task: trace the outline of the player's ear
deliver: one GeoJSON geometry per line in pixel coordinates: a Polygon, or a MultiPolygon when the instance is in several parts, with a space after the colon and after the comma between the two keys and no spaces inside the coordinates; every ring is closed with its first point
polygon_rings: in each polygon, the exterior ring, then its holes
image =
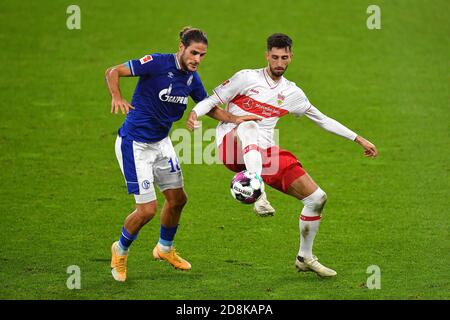
{"type": "Polygon", "coordinates": [[[185,48],[184,44],[181,42],[179,44],[179,52],[182,52],[185,48]]]}

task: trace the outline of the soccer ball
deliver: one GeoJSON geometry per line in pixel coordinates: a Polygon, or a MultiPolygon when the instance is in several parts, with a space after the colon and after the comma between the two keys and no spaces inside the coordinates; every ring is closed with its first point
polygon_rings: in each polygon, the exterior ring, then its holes
{"type": "Polygon", "coordinates": [[[261,196],[264,191],[264,183],[262,179],[259,175],[255,173],[251,173],[245,170],[236,174],[233,178],[231,182],[230,189],[232,197],[238,201],[245,204],[251,204],[257,201],[261,196]]]}

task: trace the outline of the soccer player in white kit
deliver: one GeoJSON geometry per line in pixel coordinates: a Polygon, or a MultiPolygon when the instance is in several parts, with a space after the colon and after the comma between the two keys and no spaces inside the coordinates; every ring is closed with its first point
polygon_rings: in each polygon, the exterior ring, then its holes
{"type": "MultiPolygon", "coordinates": [[[[278,33],[270,36],[267,40],[266,58],[269,64],[266,68],[251,70],[242,70],[213,90],[213,94],[196,105],[188,117],[187,126],[191,129],[198,127],[197,118],[206,114],[220,121],[216,131],[219,155],[224,164],[231,170],[237,172],[245,169],[260,175],[267,184],[302,201],[304,205],[299,219],[300,235],[300,247],[294,264],[298,271],[312,271],[321,276],[328,277],[335,276],[337,272],[322,265],[312,253],[313,242],[321,220],[322,211],[327,199],[327,195],[304,170],[301,164],[293,154],[276,146],[273,138],[275,126],[280,118],[290,113],[296,116],[304,115],[326,130],[360,144],[364,149],[365,156],[377,157],[377,149],[372,143],[358,135],[335,120],[328,117],[311,104],[302,90],[283,76],[292,58],[292,41],[287,35],[278,33]],[[226,110],[234,116],[257,115],[261,117],[261,121],[248,121],[238,125],[227,121],[227,114],[216,106],[226,104],[226,110]]],[[[271,215],[275,212],[264,194],[255,204],[254,211],[261,216],[271,215]]]]}

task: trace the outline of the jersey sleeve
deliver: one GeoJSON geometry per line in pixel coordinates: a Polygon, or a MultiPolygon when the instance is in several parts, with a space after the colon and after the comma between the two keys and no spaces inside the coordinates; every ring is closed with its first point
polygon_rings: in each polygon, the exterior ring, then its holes
{"type": "Polygon", "coordinates": [[[247,77],[247,73],[246,70],[241,70],[233,75],[233,76],[214,89],[213,92],[220,100],[222,104],[226,104],[232,100],[236,96],[240,94],[244,89],[247,77]]]}
{"type": "Polygon", "coordinates": [[[308,118],[315,122],[318,125],[325,130],[353,141],[357,138],[357,134],[348,128],[337,121],[327,116],[321,112],[314,106],[311,106],[305,114],[308,118]]]}
{"type": "Polygon", "coordinates": [[[153,74],[157,73],[159,69],[161,63],[161,59],[160,55],[156,54],[149,54],[139,59],[131,60],[127,62],[133,76],[141,76],[153,74]]]}
{"type": "Polygon", "coordinates": [[[290,102],[292,106],[292,110],[290,112],[294,115],[298,117],[299,117],[305,114],[311,106],[310,102],[304,93],[300,88],[296,88],[299,90],[296,90],[295,94],[292,101],[290,102]]]}
{"type": "Polygon", "coordinates": [[[191,98],[197,103],[203,100],[208,96],[206,91],[198,74],[196,73],[194,73],[193,89],[191,93],[190,94],[191,98]]]}

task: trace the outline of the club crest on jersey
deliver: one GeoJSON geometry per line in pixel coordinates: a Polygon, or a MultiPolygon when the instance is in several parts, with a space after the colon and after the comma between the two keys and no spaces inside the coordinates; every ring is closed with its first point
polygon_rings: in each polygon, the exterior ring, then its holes
{"type": "Polygon", "coordinates": [[[144,56],[144,57],[140,59],[141,64],[144,64],[148,62],[153,60],[153,57],[151,55],[148,55],[144,56]]]}
{"type": "Polygon", "coordinates": [[[174,96],[170,95],[172,90],[172,84],[168,87],[169,88],[163,89],[159,92],[159,99],[164,102],[176,103],[183,104],[187,104],[188,100],[188,97],[180,96],[174,96]]]}
{"type": "Polygon", "coordinates": [[[148,189],[149,189],[151,184],[150,183],[148,180],[144,180],[142,183],[142,188],[147,190],[148,189]]]}
{"type": "Polygon", "coordinates": [[[175,75],[171,72],[168,72],[168,76],[169,78],[173,78],[174,76],[175,75]]]}
{"type": "Polygon", "coordinates": [[[190,75],[189,79],[187,81],[187,86],[190,86],[193,80],[193,75],[190,75]]]}
{"type": "Polygon", "coordinates": [[[277,97],[277,101],[278,105],[284,104],[283,103],[285,99],[285,96],[280,93],[279,93],[277,97]]]}

